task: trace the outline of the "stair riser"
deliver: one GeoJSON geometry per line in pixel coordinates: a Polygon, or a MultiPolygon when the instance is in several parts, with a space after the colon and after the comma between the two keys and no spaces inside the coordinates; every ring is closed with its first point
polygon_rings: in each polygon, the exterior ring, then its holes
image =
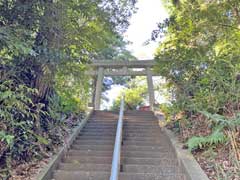
{"type": "MultiPolygon", "coordinates": [[[[130,136],[145,137],[160,137],[160,133],[156,132],[152,132],[148,133],[140,132],[136,133],[138,132],[124,132],[123,130],[123,136],[130,136]]],[[[106,135],[106,136],[110,135],[114,135],[117,133],[114,131],[95,131],[97,132],[93,131],[84,131],[79,134],[81,135],[106,135]]]]}
{"type": "Polygon", "coordinates": [[[116,133],[116,130],[114,129],[90,129],[88,130],[84,129],[80,132],[83,133],[95,133],[93,132],[101,133],[105,133],[109,132],[112,133],[116,133]]]}
{"type": "MultiPolygon", "coordinates": [[[[122,164],[131,164],[150,165],[155,165],[160,166],[158,165],[168,164],[168,166],[173,166],[177,164],[177,162],[173,162],[175,161],[166,157],[165,159],[161,158],[145,158],[127,157],[122,157],[121,160],[122,164]]],[[[107,157],[101,156],[102,157],[92,156],[68,156],[64,158],[63,162],[66,163],[73,163],[77,165],[78,164],[85,163],[104,164],[111,164],[112,162],[112,157],[106,156],[107,157]]]]}
{"type": "Polygon", "coordinates": [[[123,138],[134,137],[150,138],[159,138],[157,139],[161,138],[159,134],[157,133],[144,133],[146,134],[142,133],[123,133],[123,138]]]}
{"type": "Polygon", "coordinates": [[[74,145],[73,144],[72,149],[77,150],[87,150],[85,151],[89,150],[102,151],[113,151],[113,146],[109,147],[111,146],[105,146],[103,147],[99,146],[91,147],[93,146],[89,147],[91,146],[88,147],[84,146],[80,145],[82,146],[74,145]]]}
{"type": "Polygon", "coordinates": [[[160,142],[156,142],[152,141],[153,142],[145,141],[135,141],[123,140],[123,145],[127,146],[128,145],[144,146],[156,146],[167,147],[165,146],[169,147],[169,146],[168,142],[164,141],[166,142],[163,141],[163,142],[158,141],[160,142]]]}
{"type": "Polygon", "coordinates": [[[173,175],[177,173],[177,174],[180,173],[179,167],[178,169],[176,166],[168,166],[170,167],[162,166],[154,166],[138,165],[124,165],[123,168],[123,172],[138,173],[154,173],[162,175],[173,175]]]}
{"type": "Polygon", "coordinates": [[[105,137],[107,136],[79,136],[78,135],[77,140],[97,140],[95,141],[100,140],[110,140],[114,141],[115,140],[115,136],[105,137]]]}
{"type": "Polygon", "coordinates": [[[167,153],[166,149],[165,151],[162,151],[162,153],[152,153],[154,154],[148,153],[136,153],[134,154],[130,152],[128,153],[124,153],[123,152],[122,157],[127,158],[155,158],[168,159],[172,159],[174,161],[176,157],[173,154],[167,153]],[[166,153],[163,153],[164,152],[166,153]]]}
{"type": "Polygon", "coordinates": [[[168,142],[166,138],[162,135],[159,137],[130,137],[132,136],[128,137],[130,136],[126,137],[127,136],[123,137],[123,140],[128,141],[126,140],[133,141],[137,141],[152,142],[160,142],[158,141],[164,142],[164,141],[168,142]]]}
{"type": "MultiPolygon", "coordinates": [[[[157,121],[152,122],[140,121],[123,121],[124,126],[141,126],[152,127],[159,126],[159,122],[157,121]]],[[[117,125],[117,121],[103,121],[105,120],[99,121],[101,120],[97,121],[89,120],[88,124],[86,125],[117,125]]]]}
{"type": "Polygon", "coordinates": [[[97,141],[83,140],[85,141],[80,140],[76,140],[74,144],[77,145],[81,146],[82,145],[113,145],[114,143],[113,139],[112,141],[97,141]]]}
{"type": "Polygon", "coordinates": [[[103,156],[112,157],[113,153],[112,151],[99,151],[93,150],[89,151],[79,150],[70,150],[68,153],[69,156],[98,156],[102,157],[103,156]]]}
{"type": "Polygon", "coordinates": [[[101,172],[103,173],[87,172],[72,171],[70,172],[62,171],[58,171],[54,173],[54,179],[59,180],[105,180],[109,179],[110,175],[109,171],[108,173],[104,172],[106,173],[101,172]]]}
{"type": "MultiPolygon", "coordinates": [[[[149,127],[145,126],[125,126],[124,124],[123,129],[123,130],[128,131],[134,130],[139,131],[144,130],[149,131],[154,130],[152,131],[157,131],[162,132],[159,126],[153,126],[149,127]]],[[[116,131],[117,125],[113,126],[115,125],[88,125],[86,126],[85,126],[84,130],[101,129],[99,130],[106,129],[115,129],[116,131]]]]}
{"type": "Polygon", "coordinates": [[[111,164],[112,162],[112,158],[111,156],[109,157],[110,156],[103,157],[105,156],[100,157],[92,156],[83,156],[85,157],[79,156],[68,156],[70,157],[66,157],[63,161],[66,163],[73,163],[77,164],[86,163],[103,164],[111,164]]]}
{"type": "Polygon", "coordinates": [[[122,148],[124,151],[130,151],[128,152],[133,151],[144,151],[157,152],[161,152],[161,151],[165,152],[166,150],[166,148],[165,147],[161,147],[157,146],[158,147],[144,146],[129,146],[129,145],[127,146],[123,145],[122,148]]]}
{"type": "Polygon", "coordinates": [[[146,174],[142,173],[138,174],[134,173],[120,173],[120,175],[119,179],[122,180],[185,180],[185,177],[182,175],[178,175],[166,176],[158,174],[148,174],[150,173],[146,174]]]}
{"type": "Polygon", "coordinates": [[[177,162],[171,159],[163,159],[151,158],[153,159],[147,158],[125,158],[124,160],[123,158],[122,164],[129,165],[127,164],[132,165],[148,165],[165,166],[177,166],[178,164],[177,162]]]}
{"type": "MultiPolygon", "coordinates": [[[[54,179],[59,180],[105,180],[109,179],[110,175],[110,173],[98,172],[89,172],[73,171],[69,172],[61,171],[56,171],[54,174],[54,179]]],[[[142,174],[128,173],[120,173],[119,178],[121,180],[163,180],[185,180],[185,177],[182,175],[164,176],[162,176],[158,174],[146,174],[140,173],[142,174]]]]}
{"type": "MultiPolygon", "coordinates": [[[[134,134],[134,133],[138,134],[138,133],[147,135],[150,134],[156,134],[160,135],[160,130],[127,130],[123,129],[123,133],[128,134],[134,134]]],[[[95,132],[100,133],[105,133],[107,132],[116,133],[116,129],[114,128],[110,129],[110,128],[108,129],[84,129],[80,132],[83,133],[91,133],[95,132]]]]}
{"type": "MultiPolygon", "coordinates": [[[[174,159],[175,157],[172,153],[167,150],[166,150],[159,152],[137,151],[130,151],[122,150],[122,154],[121,157],[127,158],[125,157],[136,158],[160,158],[164,159],[169,158],[174,159]]],[[[92,150],[88,151],[80,150],[70,150],[68,153],[69,156],[81,156],[85,157],[86,156],[107,157],[112,157],[113,153],[112,151],[100,151],[92,150]]]]}
{"type": "Polygon", "coordinates": [[[86,163],[82,164],[66,163],[61,163],[59,166],[59,170],[72,171],[97,171],[110,172],[111,168],[111,165],[105,164],[88,164],[86,163]]]}
{"type": "Polygon", "coordinates": [[[80,136],[115,136],[116,134],[116,132],[82,132],[81,131],[80,136]]]}

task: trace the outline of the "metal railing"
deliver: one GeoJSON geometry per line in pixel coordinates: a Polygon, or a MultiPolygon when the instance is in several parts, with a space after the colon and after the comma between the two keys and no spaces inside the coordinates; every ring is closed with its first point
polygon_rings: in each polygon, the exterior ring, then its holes
{"type": "Polygon", "coordinates": [[[122,139],[122,130],[123,124],[124,106],[124,96],[123,94],[121,101],[119,116],[117,127],[117,131],[116,133],[114,149],[112,163],[111,173],[110,180],[118,180],[118,178],[120,170],[121,151],[122,139]]]}

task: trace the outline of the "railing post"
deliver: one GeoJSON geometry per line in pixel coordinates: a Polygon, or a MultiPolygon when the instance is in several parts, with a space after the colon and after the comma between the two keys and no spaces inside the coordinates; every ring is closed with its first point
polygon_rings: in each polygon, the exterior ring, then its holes
{"type": "Polygon", "coordinates": [[[117,127],[117,131],[116,133],[114,149],[112,163],[111,173],[110,180],[118,180],[118,178],[120,170],[121,151],[122,139],[122,130],[123,124],[124,106],[124,95],[121,100],[121,102],[119,116],[117,127]]]}

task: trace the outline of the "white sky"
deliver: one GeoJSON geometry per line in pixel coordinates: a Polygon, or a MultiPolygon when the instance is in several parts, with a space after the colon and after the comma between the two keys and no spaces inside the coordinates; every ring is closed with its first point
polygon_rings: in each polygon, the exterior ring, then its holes
{"type": "Polygon", "coordinates": [[[133,43],[127,46],[127,48],[131,51],[133,55],[137,57],[139,59],[151,59],[154,57],[154,53],[157,47],[158,47],[158,43],[156,42],[151,42],[149,45],[145,46],[142,44],[145,42],[149,39],[151,38],[151,32],[155,29],[157,28],[157,24],[158,22],[162,22],[164,19],[168,17],[168,15],[162,4],[161,0],[138,0],[137,7],[138,8],[137,13],[134,14],[131,19],[129,28],[125,34],[124,35],[125,39],[133,43]]]}

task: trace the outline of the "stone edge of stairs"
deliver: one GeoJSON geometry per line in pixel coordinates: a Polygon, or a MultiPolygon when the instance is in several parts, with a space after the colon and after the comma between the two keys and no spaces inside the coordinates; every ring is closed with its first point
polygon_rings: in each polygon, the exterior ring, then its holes
{"type": "Polygon", "coordinates": [[[176,155],[180,165],[180,167],[182,171],[186,176],[187,180],[210,180],[191,153],[186,149],[182,149],[183,144],[179,142],[179,141],[173,132],[169,130],[164,127],[162,127],[163,132],[167,135],[167,137],[170,141],[171,144],[170,144],[174,150],[174,152],[176,155]]]}
{"type": "Polygon", "coordinates": [[[40,169],[39,173],[34,177],[34,179],[39,180],[46,180],[51,179],[52,173],[57,167],[60,162],[69,149],[73,142],[76,138],[80,132],[84,127],[87,122],[93,113],[94,111],[93,109],[89,109],[86,116],[80,123],[75,129],[74,127],[72,134],[68,137],[67,141],[64,146],[59,148],[58,152],[52,157],[44,168],[40,169]]]}

